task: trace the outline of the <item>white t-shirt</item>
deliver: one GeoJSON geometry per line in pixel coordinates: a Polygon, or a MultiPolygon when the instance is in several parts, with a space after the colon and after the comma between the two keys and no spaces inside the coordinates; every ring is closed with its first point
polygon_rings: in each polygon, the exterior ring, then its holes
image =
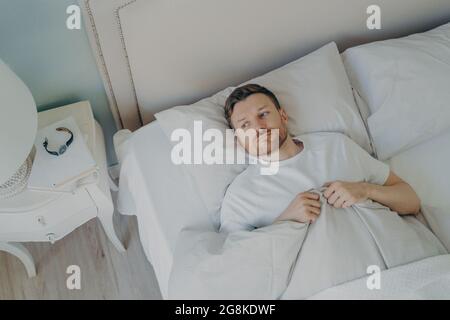
{"type": "Polygon", "coordinates": [[[304,148],[300,153],[288,159],[279,161],[279,168],[277,173],[273,175],[262,175],[259,164],[252,164],[234,180],[226,192],[221,208],[221,221],[220,232],[231,232],[241,230],[250,230],[269,225],[283,212],[298,193],[304,192],[312,188],[319,188],[326,182],[338,180],[350,182],[358,182],[363,181],[383,185],[389,176],[390,169],[388,165],[374,158],[344,134],[336,133],[312,133],[298,136],[296,140],[302,141],[304,148]]]}

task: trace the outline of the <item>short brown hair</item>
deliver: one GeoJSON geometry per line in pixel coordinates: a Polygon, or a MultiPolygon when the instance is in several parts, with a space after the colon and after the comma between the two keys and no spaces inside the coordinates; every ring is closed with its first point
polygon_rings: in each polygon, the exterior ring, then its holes
{"type": "Polygon", "coordinates": [[[231,121],[231,117],[235,104],[239,102],[244,100],[251,95],[261,93],[265,95],[271,99],[277,109],[281,108],[280,104],[273,92],[266,88],[257,84],[246,84],[233,90],[233,91],[229,96],[226,101],[224,109],[226,118],[231,128],[232,126],[231,121]]]}

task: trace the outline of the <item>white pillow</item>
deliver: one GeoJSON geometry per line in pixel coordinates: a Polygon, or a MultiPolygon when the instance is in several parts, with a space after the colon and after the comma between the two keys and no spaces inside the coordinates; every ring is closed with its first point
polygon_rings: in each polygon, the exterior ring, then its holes
{"type": "Polygon", "coordinates": [[[370,115],[367,120],[368,125],[374,144],[376,153],[379,159],[385,160],[402,151],[441,133],[450,126],[450,23],[427,32],[402,38],[376,42],[347,49],[342,56],[352,84],[370,109],[370,115]]]}
{"type": "MultiPolygon", "coordinates": [[[[295,136],[305,133],[324,131],[332,131],[341,132],[347,135],[369,152],[371,151],[368,135],[354,100],[349,82],[342,61],[335,43],[333,42],[317,50],[302,58],[257,78],[250,80],[244,83],[257,83],[266,87],[276,95],[280,103],[286,110],[289,117],[288,128],[291,134],[295,136]]],[[[224,131],[229,128],[224,115],[223,107],[228,96],[234,88],[230,87],[210,97],[188,106],[179,106],[154,114],[169,140],[174,129],[184,128],[193,134],[193,126],[194,120],[203,120],[203,129],[214,128],[224,131]]],[[[214,224],[217,228],[220,222],[219,214],[222,200],[228,186],[237,175],[246,168],[246,165],[185,165],[186,169],[196,182],[200,196],[203,200],[212,218],[214,224]]],[[[228,149],[234,146],[223,146],[228,149]]]]}
{"type": "Polygon", "coordinates": [[[296,136],[306,133],[327,131],[344,133],[370,153],[372,152],[368,135],[354,99],[350,84],[340,55],[336,43],[332,42],[303,57],[280,68],[244,83],[256,83],[268,88],[276,95],[281,105],[286,110],[289,117],[288,124],[288,129],[291,135],[296,136]]]}
{"type": "MultiPolygon", "coordinates": [[[[224,115],[224,105],[228,96],[234,89],[230,87],[219,92],[211,97],[203,99],[191,105],[185,106],[179,106],[154,114],[166,136],[170,139],[174,130],[182,128],[190,132],[192,138],[194,138],[194,127],[195,121],[201,121],[203,134],[207,129],[219,129],[225,136],[225,132],[229,127],[224,115]]],[[[187,172],[192,178],[197,188],[199,195],[208,211],[211,221],[217,230],[220,225],[220,211],[221,203],[227,188],[234,178],[246,168],[248,164],[182,164],[187,172]]],[[[245,155],[245,151],[235,142],[224,139],[223,144],[224,155],[232,149],[236,154],[240,153],[245,155]]],[[[203,142],[203,147],[210,144],[212,142],[203,142]]],[[[178,144],[175,140],[174,145],[178,144]]]]}

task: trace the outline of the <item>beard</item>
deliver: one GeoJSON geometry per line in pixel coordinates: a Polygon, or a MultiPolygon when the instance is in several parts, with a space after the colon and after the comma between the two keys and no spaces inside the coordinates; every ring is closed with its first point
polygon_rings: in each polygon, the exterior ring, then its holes
{"type": "Polygon", "coordinates": [[[286,141],[288,137],[287,129],[286,126],[282,126],[279,131],[279,148],[283,147],[282,146],[286,141]]]}
{"type": "Polygon", "coordinates": [[[238,128],[236,133],[239,143],[249,154],[257,157],[262,156],[268,156],[270,157],[273,153],[277,153],[281,147],[285,144],[289,136],[288,131],[286,126],[282,124],[279,128],[267,129],[260,129],[262,130],[266,130],[265,134],[258,130],[254,131],[250,135],[248,131],[243,131],[238,128]]]}
{"type": "Polygon", "coordinates": [[[268,138],[266,141],[266,148],[265,153],[259,154],[259,148],[258,150],[258,154],[262,156],[270,156],[273,152],[277,152],[282,146],[286,141],[288,137],[288,134],[286,126],[282,125],[278,130],[278,145],[274,146],[275,143],[272,143],[272,129],[268,130],[267,132],[268,138]],[[276,147],[273,150],[272,147],[276,147]]]}

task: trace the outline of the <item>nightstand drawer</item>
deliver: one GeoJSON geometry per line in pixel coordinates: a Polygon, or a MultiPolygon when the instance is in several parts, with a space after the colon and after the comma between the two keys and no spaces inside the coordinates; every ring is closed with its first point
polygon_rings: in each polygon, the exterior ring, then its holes
{"type": "MultiPolygon", "coordinates": [[[[33,237],[36,233],[41,234],[56,232],[56,229],[61,228],[69,222],[76,224],[77,219],[83,220],[81,224],[92,218],[97,216],[97,209],[88,193],[85,189],[79,189],[76,193],[64,195],[49,203],[44,207],[31,211],[7,213],[4,212],[0,213],[0,241],[8,239],[8,241],[15,241],[11,238],[14,234],[14,240],[20,234],[20,241],[45,241],[39,236],[39,240],[33,237]],[[34,238],[32,240],[28,240],[28,238],[34,238]],[[91,218],[87,219],[88,215],[91,218]]],[[[61,234],[59,238],[66,234],[61,234]]]]}
{"type": "Polygon", "coordinates": [[[44,228],[40,228],[30,231],[8,232],[0,235],[0,241],[19,242],[54,242],[61,239],[83,224],[94,218],[97,211],[97,207],[90,207],[74,213],[70,217],[66,217],[66,220],[58,222],[60,223],[50,225],[44,228]]]}

